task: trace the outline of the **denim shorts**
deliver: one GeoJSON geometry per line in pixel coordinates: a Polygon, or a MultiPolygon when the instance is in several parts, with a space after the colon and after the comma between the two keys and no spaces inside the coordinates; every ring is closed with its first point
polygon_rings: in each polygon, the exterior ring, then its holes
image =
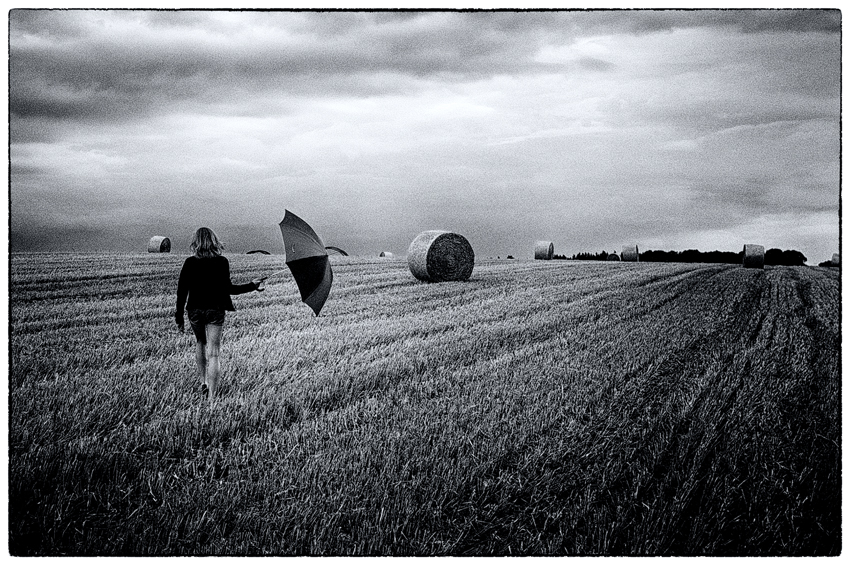
{"type": "Polygon", "coordinates": [[[205,325],[223,325],[225,318],[225,311],[220,309],[189,309],[187,312],[189,321],[193,331],[198,341],[202,343],[206,343],[206,338],[205,325]]]}

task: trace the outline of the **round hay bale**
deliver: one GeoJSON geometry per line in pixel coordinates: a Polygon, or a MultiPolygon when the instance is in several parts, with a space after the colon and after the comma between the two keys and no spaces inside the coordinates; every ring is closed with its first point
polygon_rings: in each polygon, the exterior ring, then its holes
{"type": "Polygon", "coordinates": [[[833,266],[838,267],[840,266],[840,254],[835,252],[832,256],[832,260],[831,261],[833,265],[833,266]]]}
{"type": "Polygon", "coordinates": [[[411,243],[408,250],[408,265],[411,272],[417,279],[428,282],[459,281],[467,280],[471,275],[474,265],[474,252],[467,239],[458,234],[440,230],[430,230],[420,233],[411,243]]]}
{"type": "Polygon", "coordinates": [[[257,254],[270,255],[270,252],[260,249],[256,249],[258,250],[252,250],[247,252],[246,254],[257,254]]]}
{"type": "Polygon", "coordinates": [[[382,251],[379,255],[379,257],[392,258],[394,257],[394,254],[392,252],[386,251],[382,251]]]}
{"type": "Polygon", "coordinates": [[[607,258],[607,261],[621,261],[621,257],[614,253],[610,254],[609,254],[607,258]]]}
{"type": "Polygon", "coordinates": [[[170,253],[171,249],[171,244],[169,238],[164,236],[153,236],[150,240],[148,246],[148,253],[170,253]]]}
{"type": "Polygon", "coordinates": [[[639,250],[637,245],[628,245],[624,246],[621,254],[621,260],[624,261],[639,262],[639,250]]]}
{"type": "Polygon", "coordinates": [[[748,268],[755,268],[762,269],[764,268],[765,254],[764,246],[755,244],[745,244],[743,251],[743,267],[748,268]]]}
{"type": "Polygon", "coordinates": [[[535,243],[534,254],[534,258],[537,260],[551,260],[554,252],[554,247],[553,242],[549,241],[538,241],[535,243]]]}

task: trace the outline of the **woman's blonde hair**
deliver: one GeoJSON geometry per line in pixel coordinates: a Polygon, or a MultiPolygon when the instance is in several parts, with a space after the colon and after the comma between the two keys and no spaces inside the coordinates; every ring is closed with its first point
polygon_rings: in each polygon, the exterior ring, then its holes
{"type": "Polygon", "coordinates": [[[206,258],[220,256],[224,247],[212,230],[206,227],[202,227],[196,230],[190,245],[190,248],[194,255],[200,258],[206,258]]]}

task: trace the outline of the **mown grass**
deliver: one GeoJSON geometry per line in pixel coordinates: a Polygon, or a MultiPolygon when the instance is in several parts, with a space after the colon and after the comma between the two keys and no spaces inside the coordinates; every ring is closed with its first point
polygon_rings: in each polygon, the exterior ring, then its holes
{"type": "MultiPolygon", "coordinates": [[[[238,312],[228,316],[223,341],[223,397],[212,407],[202,400],[194,374],[191,334],[177,334],[171,317],[181,257],[154,255],[13,255],[11,265],[9,408],[9,542],[12,555],[832,555],[840,553],[840,292],[837,271],[815,268],[740,269],[734,266],[575,262],[479,261],[470,282],[427,284],[414,280],[403,260],[334,258],[335,286],[321,317],[313,318],[289,276],[269,280],[268,291],[235,297],[238,312]]],[[[279,256],[231,256],[232,275],[237,282],[282,269],[279,256]]]]}

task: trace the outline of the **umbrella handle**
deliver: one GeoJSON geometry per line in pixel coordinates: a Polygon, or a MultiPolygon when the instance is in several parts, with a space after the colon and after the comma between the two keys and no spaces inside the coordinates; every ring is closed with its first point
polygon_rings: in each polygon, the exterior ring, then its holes
{"type": "MultiPolygon", "coordinates": [[[[261,284],[269,278],[285,272],[287,270],[285,269],[284,269],[268,275],[254,279],[260,281],[261,284]]],[[[256,288],[257,292],[261,292],[265,290],[265,288],[256,288]]]]}
{"type": "Polygon", "coordinates": [[[269,275],[259,278],[259,280],[263,281],[269,278],[286,272],[286,268],[282,270],[278,271],[269,275]]]}

